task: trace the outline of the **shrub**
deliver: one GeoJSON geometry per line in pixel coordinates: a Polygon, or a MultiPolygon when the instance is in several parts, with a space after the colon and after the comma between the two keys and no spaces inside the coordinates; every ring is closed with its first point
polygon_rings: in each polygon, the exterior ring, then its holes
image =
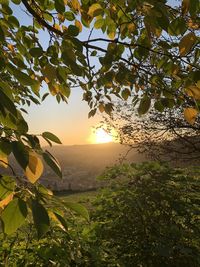
{"type": "Polygon", "coordinates": [[[103,251],[101,256],[105,264],[101,266],[148,267],[163,267],[167,266],[174,267],[190,267],[200,266],[200,182],[198,173],[192,172],[189,173],[183,170],[177,169],[173,169],[166,165],[155,163],[144,163],[139,165],[131,164],[126,164],[109,168],[101,177],[110,181],[110,186],[102,191],[95,203],[96,210],[93,213],[93,220],[98,221],[96,229],[97,239],[103,251]]]}

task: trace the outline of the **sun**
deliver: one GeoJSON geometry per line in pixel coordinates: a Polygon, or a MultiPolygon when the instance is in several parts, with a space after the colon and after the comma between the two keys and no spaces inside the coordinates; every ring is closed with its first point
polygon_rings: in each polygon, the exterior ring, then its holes
{"type": "Polygon", "coordinates": [[[96,128],[95,135],[95,143],[106,143],[111,142],[113,141],[113,137],[103,129],[102,128],[98,128],[97,130],[96,128]]]}

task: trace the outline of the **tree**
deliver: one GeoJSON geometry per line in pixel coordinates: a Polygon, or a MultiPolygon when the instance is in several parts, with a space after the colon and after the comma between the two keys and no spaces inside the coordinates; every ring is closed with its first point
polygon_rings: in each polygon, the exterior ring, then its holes
{"type": "Polygon", "coordinates": [[[114,128],[116,132],[116,136],[120,141],[121,144],[128,145],[130,148],[127,153],[132,149],[137,149],[140,153],[144,153],[149,158],[156,160],[164,160],[170,161],[176,164],[182,164],[183,162],[194,163],[192,164],[199,163],[200,156],[199,119],[199,115],[196,119],[195,123],[192,125],[185,120],[182,108],[177,109],[171,108],[166,109],[159,113],[153,108],[144,116],[138,116],[137,112],[133,108],[133,106],[120,102],[111,116],[104,116],[104,120],[102,123],[102,127],[106,127],[106,129],[109,133],[114,128]]]}
{"type": "MultiPolygon", "coordinates": [[[[89,117],[95,115],[97,110],[110,114],[113,109],[112,95],[127,100],[129,96],[134,95],[135,103],[139,102],[139,114],[145,114],[153,103],[159,111],[159,100],[164,97],[176,108],[180,106],[185,108],[186,119],[191,123],[195,121],[199,108],[200,91],[199,78],[200,71],[199,60],[199,15],[200,5],[198,0],[183,0],[178,7],[167,4],[165,0],[139,0],[135,1],[123,0],[104,1],[82,0],[58,0],[54,1],[48,0],[37,1],[27,0],[2,0],[0,8],[0,133],[0,160],[2,166],[11,168],[12,176],[6,176],[2,174],[1,183],[0,206],[5,208],[1,214],[4,232],[9,233],[15,230],[24,222],[28,212],[27,205],[32,211],[34,220],[39,232],[41,228],[37,218],[39,209],[44,222],[43,232],[47,231],[49,223],[48,215],[43,205],[44,195],[41,190],[37,182],[43,171],[43,159],[61,178],[62,174],[58,161],[48,152],[42,150],[38,137],[28,132],[28,126],[23,117],[27,105],[32,103],[39,104],[50,94],[56,97],[57,101],[67,101],[72,87],[80,86],[83,90],[83,99],[88,102],[90,109],[89,117]],[[15,172],[8,161],[8,157],[12,152],[27,177],[26,182],[15,172]],[[21,8],[32,17],[32,24],[26,25],[23,20],[17,18],[15,14],[15,8],[21,8]],[[45,50],[38,35],[43,31],[48,32],[49,36],[48,44],[45,50]],[[41,95],[41,86],[46,83],[49,93],[41,95]],[[13,211],[17,214],[12,225],[7,224],[13,211]],[[84,40],[81,36],[81,31],[89,34],[84,40]],[[95,62],[90,59],[95,58],[95,62]]],[[[51,133],[45,132],[41,135],[49,144],[53,142],[60,143],[59,139],[51,133]]]]}
{"type": "Polygon", "coordinates": [[[164,266],[168,267],[187,266],[199,266],[199,250],[200,248],[198,216],[199,212],[199,181],[197,172],[192,175],[183,170],[170,168],[165,164],[160,165],[156,162],[137,164],[123,164],[118,166],[114,166],[106,170],[102,178],[109,182],[110,186],[102,191],[96,201],[96,208],[93,213],[94,220],[99,221],[96,228],[97,234],[97,244],[102,250],[102,258],[105,261],[103,266],[133,266],[142,266],[155,267],[164,266]]]}

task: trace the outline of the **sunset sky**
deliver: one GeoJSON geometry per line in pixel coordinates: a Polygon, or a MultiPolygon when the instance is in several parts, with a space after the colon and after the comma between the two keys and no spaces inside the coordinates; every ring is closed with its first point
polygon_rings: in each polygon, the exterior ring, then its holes
{"type": "Polygon", "coordinates": [[[29,123],[30,132],[38,134],[46,131],[50,131],[57,135],[61,140],[63,144],[82,144],[89,143],[93,142],[90,137],[92,133],[92,127],[97,125],[101,118],[101,117],[96,115],[95,117],[88,119],[88,115],[89,109],[86,102],[81,101],[81,90],[76,88],[72,93],[68,104],[64,103],[57,104],[55,97],[50,96],[40,105],[32,105],[28,110],[29,114],[25,117],[29,123]]]}

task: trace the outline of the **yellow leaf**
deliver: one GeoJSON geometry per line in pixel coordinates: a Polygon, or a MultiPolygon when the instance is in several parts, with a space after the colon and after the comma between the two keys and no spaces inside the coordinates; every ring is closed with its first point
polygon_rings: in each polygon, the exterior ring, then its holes
{"type": "Polygon", "coordinates": [[[65,17],[61,14],[58,14],[58,18],[60,22],[64,22],[65,21],[65,17]]]}
{"type": "Polygon", "coordinates": [[[82,30],[82,25],[80,21],[76,20],[75,21],[75,25],[79,30],[80,33],[82,30]]]}
{"type": "Polygon", "coordinates": [[[96,4],[93,4],[90,6],[87,14],[92,17],[94,17],[94,12],[96,12],[98,10],[102,10],[102,8],[100,4],[98,3],[94,3],[96,4]]]}
{"type": "Polygon", "coordinates": [[[193,125],[195,122],[196,118],[198,114],[198,111],[196,109],[192,108],[185,108],[184,111],[184,115],[185,119],[189,124],[193,125]]]}
{"type": "Polygon", "coordinates": [[[193,85],[189,86],[186,90],[186,92],[187,94],[195,99],[200,100],[200,88],[196,86],[193,85]]]}
{"type": "Polygon", "coordinates": [[[188,54],[192,48],[196,41],[196,39],[197,39],[195,34],[191,32],[191,33],[186,34],[181,40],[179,44],[179,50],[180,56],[184,56],[188,54]]]}
{"type": "Polygon", "coordinates": [[[2,154],[0,154],[0,166],[4,167],[5,168],[9,167],[8,166],[8,157],[6,155],[2,154]]]}
{"type": "Polygon", "coordinates": [[[134,32],[136,28],[134,23],[129,23],[128,25],[128,29],[130,33],[133,33],[134,32]]]}
{"type": "Polygon", "coordinates": [[[108,33],[108,37],[112,40],[114,40],[116,33],[117,32],[113,31],[108,33]]]}
{"type": "Polygon", "coordinates": [[[0,208],[3,209],[4,209],[5,206],[9,204],[9,203],[13,198],[14,193],[12,193],[10,194],[4,198],[4,199],[0,201],[0,208]]]}
{"type": "Polygon", "coordinates": [[[57,95],[60,91],[59,85],[55,84],[48,83],[49,90],[50,92],[53,96],[57,95]]]}
{"type": "Polygon", "coordinates": [[[58,24],[54,24],[54,28],[57,30],[61,31],[61,29],[59,25],[58,24]]]}
{"type": "Polygon", "coordinates": [[[80,4],[78,0],[72,0],[71,3],[72,7],[77,11],[81,10],[80,9],[80,4]]]}
{"type": "Polygon", "coordinates": [[[25,171],[25,174],[28,179],[31,183],[34,183],[39,179],[43,172],[43,164],[41,160],[36,153],[32,152],[30,152],[29,155],[29,162],[27,167],[25,171]]]}
{"type": "Polygon", "coordinates": [[[9,50],[12,52],[14,52],[14,46],[11,44],[9,44],[7,45],[9,50]]]}

